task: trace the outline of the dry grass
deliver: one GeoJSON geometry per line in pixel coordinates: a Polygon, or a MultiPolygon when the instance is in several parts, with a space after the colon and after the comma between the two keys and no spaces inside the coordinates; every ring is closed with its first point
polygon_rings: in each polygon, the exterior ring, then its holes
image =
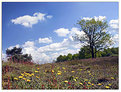
{"type": "Polygon", "coordinates": [[[65,62],[55,63],[51,63],[39,65],[35,64],[26,64],[16,63],[4,62],[2,65],[2,85],[3,89],[116,89],[120,88],[118,86],[118,57],[116,56],[112,57],[106,57],[94,59],[88,59],[76,60],[65,62]],[[19,78],[19,76],[23,76],[23,78],[19,78]]]}

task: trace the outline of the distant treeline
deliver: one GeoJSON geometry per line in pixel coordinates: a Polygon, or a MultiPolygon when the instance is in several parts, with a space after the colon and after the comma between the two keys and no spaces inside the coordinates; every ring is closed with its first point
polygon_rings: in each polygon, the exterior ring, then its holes
{"type": "MultiPolygon", "coordinates": [[[[79,53],[75,54],[73,54],[73,55],[69,53],[68,55],[61,55],[58,57],[57,58],[56,62],[61,62],[73,60],[86,59],[91,58],[91,54],[86,46],[84,46],[84,47],[80,49],[79,53]]],[[[118,49],[120,48],[117,47],[115,48],[109,48],[102,50],[104,51],[98,51],[100,52],[96,53],[96,57],[100,57],[113,56],[117,56],[118,54],[118,49]]]]}

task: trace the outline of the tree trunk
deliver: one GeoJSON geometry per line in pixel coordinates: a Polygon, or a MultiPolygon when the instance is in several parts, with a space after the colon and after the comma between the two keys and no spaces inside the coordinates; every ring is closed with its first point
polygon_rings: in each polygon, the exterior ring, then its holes
{"type": "Polygon", "coordinates": [[[96,57],[96,52],[97,54],[96,46],[95,48],[95,59],[96,57]]]}
{"type": "Polygon", "coordinates": [[[92,58],[94,58],[94,51],[93,46],[91,46],[91,50],[92,58]]]}

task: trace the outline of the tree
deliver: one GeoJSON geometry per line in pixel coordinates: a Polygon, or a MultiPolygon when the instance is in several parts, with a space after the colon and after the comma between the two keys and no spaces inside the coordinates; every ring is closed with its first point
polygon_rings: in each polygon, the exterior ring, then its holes
{"type": "Polygon", "coordinates": [[[91,58],[91,54],[89,50],[89,47],[87,46],[85,46],[81,48],[79,52],[79,59],[82,59],[91,58]]]}
{"type": "Polygon", "coordinates": [[[66,58],[66,60],[70,61],[71,59],[72,61],[72,54],[69,53],[66,58]]]}
{"type": "Polygon", "coordinates": [[[79,54],[75,54],[72,56],[72,60],[78,60],[79,58],[79,54]]]}
{"type": "Polygon", "coordinates": [[[32,58],[31,54],[27,55],[29,54],[22,54],[22,48],[18,48],[14,47],[13,49],[7,49],[6,52],[8,59],[11,59],[11,61],[16,62],[24,61],[25,62],[33,60],[32,59],[32,58]]]}
{"type": "Polygon", "coordinates": [[[22,48],[18,48],[14,47],[14,48],[10,50],[11,49],[7,49],[6,52],[7,56],[12,56],[13,55],[20,54],[18,55],[22,54],[22,48]]]}
{"type": "Polygon", "coordinates": [[[96,53],[102,49],[107,47],[108,46],[107,43],[111,44],[110,35],[104,31],[106,30],[108,26],[107,21],[103,20],[104,21],[98,20],[97,21],[93,18],[90,20],[85,20],[83,19],[79,21],[78,21],[77,25],[78,24],[80,28],[80,31],[83,31],[85,35],[80,37],[78,34],[74,37],[75,39],[80,41],[81,42],[86,44],[84,45],[89,47],[89,51],[91,52],[91,56],[92,58],[96,58],[96,53]]]}

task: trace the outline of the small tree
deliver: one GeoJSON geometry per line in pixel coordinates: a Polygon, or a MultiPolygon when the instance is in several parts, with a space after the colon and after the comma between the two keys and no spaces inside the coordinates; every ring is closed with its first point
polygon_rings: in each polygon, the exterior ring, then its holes
{"type": "Polygon", "coordinates": [[[77,25],[78,24],[80,28],[80,31],[82,31],[86,34],[82,37],[81,37],[78,35],[77,34],[74,38],[78,40],[80,40],[80,42],[82,42],[86,44],[87,45],[84,45],[89,47],[89,51],[91,52],[92,58],[96,58],[96,53],[102,49],[106,48],[108,46],[107,43],[111,43],[110,36],[109,34],[104,31],[106,30],[108,26],[107,21],[103,20],[104,21],[98,20],[97,21],[93,18],[90,20],[85,20],[83,19],[79,21],[78,21],[77,25]]]}
{"type": "Polygon", "coordinates": [[[66,60],[70,61],[71,59],[72,61],[72,54],[69,53],[66,58],[66,60]]]}
{"type": "Polygon", "coordinates": [[[79,54],[74,54],[72,57],[73,60],[78,60],[79,58],[79,54]]]}
{"type": "Polygon", "coordinates": [[[22,48],[18,48],[14,47],[13,49],[7,49],[6,52],[8,59],[11,59],[14,63],[15,61],[18,62],[22,61],[26,62],[27,61],[31,61],[32,60],[32,56],[27,54],[22,54],[22,48]]]}

